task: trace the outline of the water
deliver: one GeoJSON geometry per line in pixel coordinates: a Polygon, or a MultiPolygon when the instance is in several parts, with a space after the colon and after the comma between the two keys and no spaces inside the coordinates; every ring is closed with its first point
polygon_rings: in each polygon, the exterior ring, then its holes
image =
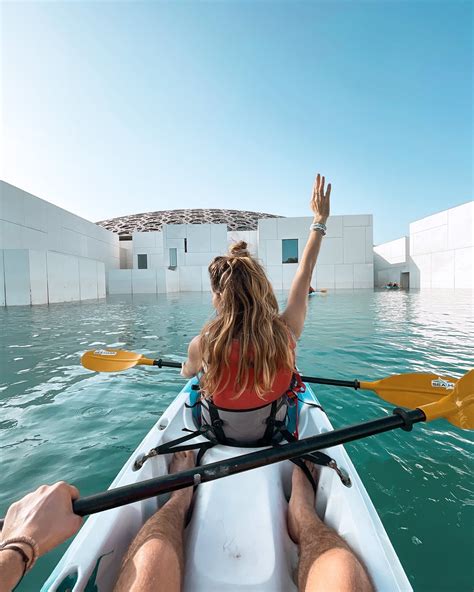
{"type": "MultiPolygon", "coordinates": [[[[79,365],[80,355],[86,350],[109,345],[176,360],[185,355],[188,342],[212,313],[209,294],[190,294],[110,298],[105,302],[98,302],[0,309],[0,450],[1,466],[0,515],[4,515],[9,503],[41,484],[63,479],[77,484],[83,496],[105,489],[150,427],[184,384],[177,371],[144,367],[113,375],[89,373],[79,365]]],[[[444,420],[418,425],[408,434],[400,430],[350,444],[346,447],[363,480],[414,588],[418,591],[471,590],[474,579],[471,554],[473,539],[472,433],[456,429],[444,420]]],[[[310,298],[306,327],[298,348],[298,364],[303,373],[336,378],[376,379],[392,373],[428,371],[459,376],[473,366],[473,336],[472,295],[466,292],[341,292],[310,298]]],[[[385,415],[392,407],[370,393],[321,386],[317,392],[335,428],[385,415]]],[[[41,559],[18,590],[36,592],[64,551],[65,545],[41,559]]],[[[279,301],[284,304],[285,294],[279,294],[279,301]]]]}

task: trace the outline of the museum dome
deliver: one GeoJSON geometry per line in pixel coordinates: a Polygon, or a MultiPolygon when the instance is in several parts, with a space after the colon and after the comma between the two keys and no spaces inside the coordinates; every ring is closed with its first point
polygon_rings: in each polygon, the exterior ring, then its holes
{"type": "Polygon", "coordinates": [[[123,236],[129,236],[134,232],[160,231],[163,224],[227,224],[228,231],[237,230],[257,230],[258,220],[266,218],[280,218],[281,216],[265,213],[239,210],[219,209],[177,209],[134,214],[110,219],[97,222],[97,224],[111,231],[123,236]]]}

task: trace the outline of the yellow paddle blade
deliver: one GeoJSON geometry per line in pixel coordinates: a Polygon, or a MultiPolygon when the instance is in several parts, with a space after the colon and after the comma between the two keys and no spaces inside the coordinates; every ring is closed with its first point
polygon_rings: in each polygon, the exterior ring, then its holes
{"type": "Polygon", "coordinates": [[[153,360],[146,358],[141,354],[115,349],[100,349],[96,350],[88,351],[81,357],[81,364],[87,369],[99,372],[115,372],[128,369],[138,365],[153,365],[153,360]]]}
{"type": "Polygon", "coordinates": [[[457,383],[458,379],[452,377],[442,376],[430,373],[410,373],[406,374],[395,375],[372,382],[360,382],[360,388],[376,392],[379,397],[390,403],[403,407],[413,408],[440,400],[448,393],[454,389],[457,383]]]}
{"type": "Polygon", "coordinates": [[[452,424],[462,429],[474,429],[474,370],[471,370],[460,379],[451,393],[439,401],[420,407],[425,414],[427,422],[439,418],[445,418],[452,424]]]}

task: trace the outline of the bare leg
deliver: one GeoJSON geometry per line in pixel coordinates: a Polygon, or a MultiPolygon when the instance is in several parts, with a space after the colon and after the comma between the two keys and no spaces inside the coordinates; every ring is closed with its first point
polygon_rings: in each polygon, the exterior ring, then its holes
{"type": "MultiPolygon", "coordinates": [[[[172,493],[170,500],[144,524],[131,544],[123,561],[114,592],[144,592],[150,590],[157,592],[177,592],[181,591],[184,564],[183,549],[183,537],[186,514],[191,502],[193,493],[192,488],[186,488],[172,493]]],[[[193,467],[195,463],[193,452],[177,452],[173,456],[170,466],[170,473],[185,470],[193,467]]]]}
{"type": "MultiPolygon", "coordinates": [[[[294,467],[292,482],[292,491],[288,511],[288,528],[291,538],[299,545],[298,588],[300,592],[373,592],[373,588],[367,573],[365,569],[344,540],[332,529],[326,526],[319,518],[314,510],[315,500],[313,489],[302,471],[299,467],[294,467]]],[[[312,463],[306,463],[313,475],[317,475],[316,469],[312,463]]]]}

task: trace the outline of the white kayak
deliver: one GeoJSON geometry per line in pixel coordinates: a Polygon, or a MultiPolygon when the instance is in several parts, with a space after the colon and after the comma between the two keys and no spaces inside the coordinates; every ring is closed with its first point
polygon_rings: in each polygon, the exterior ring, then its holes
{"type": "MultiPolygon", "coordinates": [[[[290,494],[293,465],[289,460],[201,484],[196,490],[192,518],[185,532],[185,563],[184,592],[232,591],[287,592],[296,590],[293,576],[297,563],[297,548],[289,537],[286,525],[287,500],[290,494]]],[[[345,487],[336,472],[329,468],[321,468],[316,499],[316,511],[326,524],[336,530],[364,562],[377,591],[408,591],[412,588],[378,515],[350,459],[341,445],[325,450],[350,477],[353,487],[345,487]]],[[[144,523],[167,498],[162,496],[92,515],[86,522],[43,587],[40,592],[108,592],[113,590],[122,558],[131,541],[144,523]]],[[[189,381],[153,427],[121,470],[109,488],[114,488],[167,474],[170,455],[156,456],[147,460],[140,470],[133,470],[134,461],[152,448],[183,436],[183,429],[196,430],[192,410],[185,406],[192,393],[194,379],[189,381]]],[[[333,429],[325,413],[317,407],[302,405],[299,421],[299,437],[304,438],[333,429]]],[[[201,465],[248,453],[256,449],[216,445],[205,453],[201,465]]],[[[317,399],[310,387],[306,385],[305,399],[317,403],[317,399]]],[[[206,441],[201,434],[194,441],[206,441]]]]}

